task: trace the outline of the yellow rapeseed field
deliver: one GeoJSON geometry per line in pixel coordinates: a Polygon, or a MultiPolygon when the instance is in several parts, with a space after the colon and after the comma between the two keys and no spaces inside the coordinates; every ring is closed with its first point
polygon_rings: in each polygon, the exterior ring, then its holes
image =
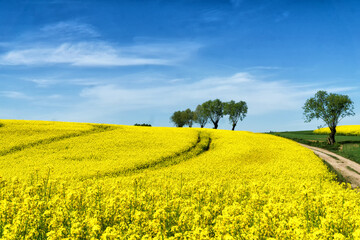
{"type": "MultiPolygon", "coordinates": [[[[145,163],[149,164],[157,161],[164,157],[170,156],[185,151],[193,146],[198,141],[199,135],[198,131],[170,128],[153,128],[126,126],[102,125],[93,125],[96,127],[102,126],[103,131],[93,131],[92,134],[82,134],[67,138],[56,138],[44,143],[29,147],[0,156],[0,176],[7,178],[14,176],[14,172],[18,178],[29,178],[30,174],[34,176],[38,175],[45,176],[49,171],[53,172],[52,178],[82,178],[115,174],[134,168],[141,166],[145,163]]],[[[66,123],[64,129],[69,128],[73,125],[75,130],[80,123],[66,123]]],[[[37,142],[45,136],[34,134],[34,141],[37,142]]],[[[4,132],[4,138],[14,133],[10,131],[9,133],[4,132]]],[[[57,129],[54,131],[49,130],[50,138],[57,129]]],[[[32,126],[37,124],[32,124],[28,121],[28,125],[32,126]]],[[[48,130],[47,126],[43,131],[48,130]]],[[[89,127],[83,123],[84,127],[89,127]]]]}
{"type": "MultiPolygon", "coordinates": [[[[270,135],[236,131],[201,129],[157,128],[102,125],[103,131],[39,144],[5,155],[1,158],[0,183],[0,236],[4,239],[360,239],[360,193],[336,182],[321,160],[310,151],[292,141],[270,135]]],[[[28,122],[34,125],[38,122],[28,122]]]]}
{"type": "MultiPolygon", "coordinates": [[[[336,130],[338,134],[351,135],[360,135],[360,125],[345,125],[341,126],[337,126],[336,129],[336,130]]],[[[329,134],[330,132],[330,130],[327,126],[326,128],[322,128],[314,130],[314,133],[323,134],[329,134]]]]}
{"type": "Polygon", "coordinates": [[[91,124],[75,123],[54,122],[48,121],[36,121],[14,120],[1,120],[0,124],[3,125],[0,129],[0,135],[2,136],[0,139],[0,155],[6,154],[9,152],[19,150],[29,145],[33,145],[38,143],[42,141],[49,141],[53,139],[70,137],[84,132],[90,131],[94,128],[91,124]]]}

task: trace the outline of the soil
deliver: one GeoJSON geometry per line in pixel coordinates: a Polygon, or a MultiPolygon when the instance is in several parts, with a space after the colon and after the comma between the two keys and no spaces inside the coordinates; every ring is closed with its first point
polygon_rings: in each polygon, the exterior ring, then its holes
{"type": "Polygon", "coordinates": [[[356,188],[360,187],[360,164],[356,163],[355,162],[334,153],[320,148],[309,146],[304,144],[300,144],[300,145],[310,149],[311,150],[322,159],[328,163],[349,182],[351,183],[352,188],[356,188]]]}

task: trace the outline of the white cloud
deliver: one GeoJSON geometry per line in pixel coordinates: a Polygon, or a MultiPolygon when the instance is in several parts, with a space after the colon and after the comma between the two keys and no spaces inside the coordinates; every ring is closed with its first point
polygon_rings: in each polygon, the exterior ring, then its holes
{"type": "Polygon", "coordinates": [[[21,34],[15,39],[11,43],[12,45],[17,44],[22,44],[36,43],[34,44],[43,43],[47,43],[51,42],[56,43],[78,41],[85,39],[88,41],[98,39],[101,35],[92,25],[80,22],[75,20],[69,21],[63,21],[49,24],[45,25],[38,29],[34,29],[31,31],[27,31],[21,34]]]}
{"type": "MultiPolygon", "coordinates": [[[[24,99],[30,99],[34,102],[44,101],[48,104],[60,104],[65,111],[59,114],[58,119],[62,116],[70,116],[67,120],[78,121],[86,121],[104,118],[104,116],[113,116],[128,111],[136,111],[171,112],[175,110],[188,108],[195,108],[196,105],[208,100],[218,98],[224,101],[234,100],[237,101],[243,100],[247,102],[249,107],[249,116],[265,116],[274,112],[284,111],[289,111],[289,113],[299,112],[306,99],[312,96],[320,89],[332,92],[342,93],[351,91],[355,89],[351,87],[328,87],[306,84],[302,85],[296,84],[286,81],[272,81],[260,79],[255,75],[245,72],[241,72],[230,76],[222,77],[212,77],[193,82],[185,81],[170,81],[162,85],[154,87],[125,87],[121,86],[114,81],[106,84],[100,82],[96,83],[88,79],[77,79],[57,80],[59,84],[75,84],[84,86],[80,92],[78,97],[55,95],[30,97],[18,92],[2,92],[3,96],[11,98],[24,99]]],[[[51,84],[44,80],[39,79],[32,81],[39,84],[51,84]]]]}
{"type": "Polygon", "coordinates": [[[47,87],[51,85],[57,84],[58,82],[57,80],[47,79],[28,79],[30,80],[26,80],[34,83],[39,87],[47,87]]]}
{"type": "Polygon", "coordinates": [[[70,79],[58,77],[52,77],[48,78],[32,78],[34,79],[29,78],[25,78],[22,80],[34,83],[37,87],[44,88],[56,85],[66,85],[85,86],[92,86],[99,85],[103,84],[103,81],[99,80],[91,79],[70,79]]]}
{"type": "MultiPolygon", "coordinates": [[[[103,110],[109,107],[109,111],[117,111],[139,109],[157,109],[161,108],[168,109],[176,109],[183,107],[194,107],[198,104],[210,99],[218,98],[224,101],[235,100],[245,100],[249,106],[249,114],[254,115],[260,115],[275,111],[300,109],[306,99],[315,93],[314,86],[304,85],[294,85],[285,81],[268,81],[260,80],[248,73],[237,73],[232,76],[226,77],[214,77],[187,84],[172,85],[151,88],[139,89],[135,89],[123,88],[117,85],[105,85],[90,87],[83,89],[80,95],[86,99],[87,103],[93,107],[99,106],[103,110]]],[[[332,88],[332,92],[346,91],[352,88],[332,88]]]]}
{"type": "Polygon", "coordinates": [[[61,106],[65,106],[63,100],[64,100],[64,96],[59,94],[43,95],[29,95],[22,92],[16,91],[0,91],[0,97],[2,97],[16,100],[28,103],[31,103],[38,106],[47,105],[54,105],[59,106],[59,102],[61,106]]]}
{"type": "Polygon", "coordinates": [[[32,98],[21,92],[15,91],[0,91],[0,95],[7,98],[16,99],[27,100],[32,99],[32,98]]]}
{"type": "Polygon", "coordinates": [[[141,45],[121,48],[105,42],[93,41],[95,42],[64,43],[57,46],[31,47],[24,49],[12,50],[0,56],[0,65],[35,65],[58,64],[66,64],[74,66],[123,66],[146,65],[168,65],[175,64],[179,61],[183,60],[195,52],[201,46],[193,43],[179,43],[159,45],[160,44],[152,45],[141,45]]]}
{"type": "Polygon", "coordinates": [[[75,21],[62,21],[64,22],[60,22],[46,25],[40,29],[40,30],[44,36],[45,35],[48,37],[52,37],[56,36],[59,37],[74,38],[74,36],[98,37],[101,35],[96,31],[94,27],[88,24],[82,23],[75,21]]]}
{"type": "Polygon", "coordinates": [[[173,65],[190,57],[202,46],[193,42],[177,41],[168,42],[163,41],[157,43],[153,41],[148,41],[144,43],[138,43],[134,42],[126,45],[120,45],[113,42],[101,40],[101,35],[93,26],[88,24],[76,21],[64,21],[46,25],[37,30],[20,34],[18,38],[10,42],[1,42],[0,45],[3,48],[0,55],[0,65],[39,65],[37,66],[62,64],[74,66],[86,66],[91,67],[96,66],[100,67],[115,66],[158,65],[173,65]]]}

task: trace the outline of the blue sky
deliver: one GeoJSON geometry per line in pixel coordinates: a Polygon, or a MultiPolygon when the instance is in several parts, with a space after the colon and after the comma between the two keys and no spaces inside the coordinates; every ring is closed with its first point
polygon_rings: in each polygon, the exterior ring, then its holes
{"type": "MultiPolygon", "coordinates": [[[[172,126],[168,119],[174,111],[194,108],[199,104],[210,99],[246,101],[249,107],[248,116],[238,125],[237,129],[259,132],[266,131],[313,129],[322,124],[321,122],[304,123],[301,108],[306,100],[319,90],[349,95],[355,103],[356,116],[342,120],[341,124],[360,124],[360,91],[359,87],[360,73],[360,4],[356,1],[333,1],[329,0],[303,1],[256,1],[252,0],[162,1],[96,1],[58,0],[10,1],[0,0],[0,117],[4,119],[24,119],[111,123],[132,125],[136,123],[149,123],[155,126],[172,126]]],[[[227,118],[220,121],[220,128],[231,129],[227,118]]]]}

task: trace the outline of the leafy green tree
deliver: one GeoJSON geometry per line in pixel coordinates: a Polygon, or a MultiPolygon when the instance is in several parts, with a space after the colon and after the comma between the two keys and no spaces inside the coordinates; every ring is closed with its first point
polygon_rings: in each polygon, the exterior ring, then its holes
{"type": "Polygon", "coordinates": [[[206,124],[208,121],[209,117],[206,115],[203,105],[199,105],[196,107],[195,114],[195,122],[199,124],[200,124],[201,128],[203,128],[206,124]]]}
{"type": "Polygon", "coordinates": [[[335,142],[336,127],[341,120],[345,117],[355,115],[354,111],[354,105],[351,99],[347,95],[343,95],[331,93],[329,94],[325,91],[318,91],[313,98],[307,99],[303,107],[305,119],[305,122],[309,122],[315,118],[323,120],[331,130],[328,140],[329,145],[333,145],[335,142]]]}
{"type": "Polygon", "coordinates": [[[186,121],[186,124],[184,125],[188,125],[191,128],[195,119],[195,113],[191,110],[189,108],[187,109],[183,112],[185,121],[186,121]]]}
{"type": "Polygon", "coordinates": [[[224,113],[223,114],[224,103],[219,100],[220,99],[216,99],[214,100],[210,100],[202,104],[205,113],[214,125],[214,129],[217,129],[218,127],[219,120],[223,117],[224,113]]]}
{"type": "Polygon", "coordinates": [[[234,130],[239,120],[242,121],[246,116],[248,108],[246,102],[242,101],[238,102],[232,100],[229,102],[224,103],[224,115],[229,115],[229,120],[231,124],[232,122],[232,130],[234,130]]]}
{"type": "Polygon", "coordinates": [[[176,113],[175,111],[171,117],[170,116],[170,121],[174,123],[176,127],[182,127],[187,124],[187,120],[185,116],[184,111],[176,111],[176,113]]]}

